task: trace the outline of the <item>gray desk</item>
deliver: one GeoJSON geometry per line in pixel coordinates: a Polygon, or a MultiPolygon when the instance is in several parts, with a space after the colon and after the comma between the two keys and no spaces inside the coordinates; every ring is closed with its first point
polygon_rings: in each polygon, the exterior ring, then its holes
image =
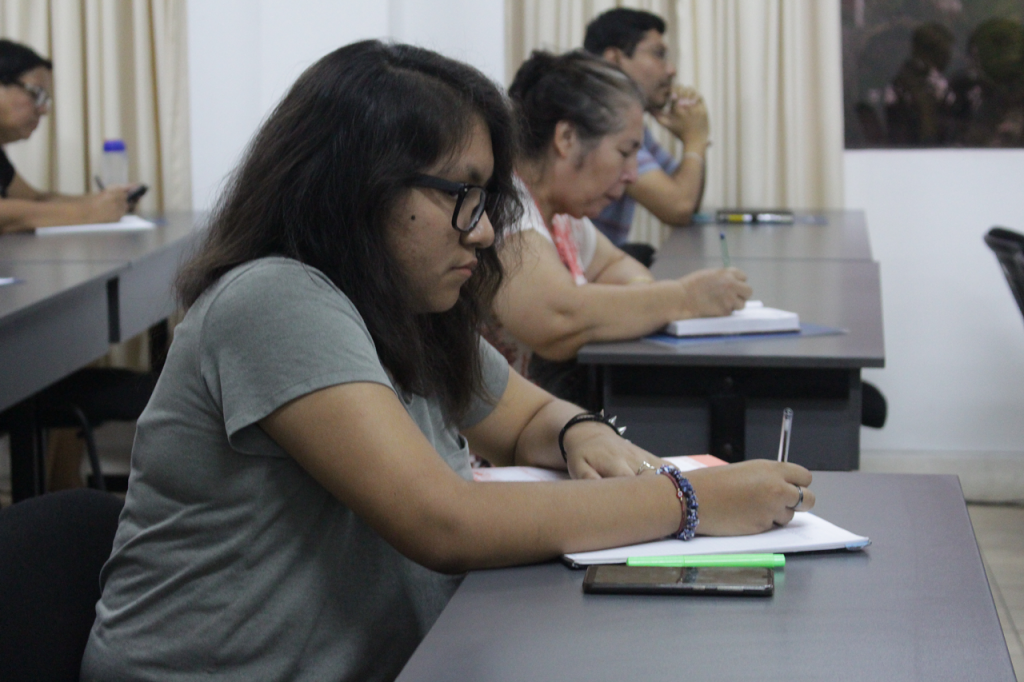
{"type": "Polygon", "coordinates": [[[97,262],[59,263],[0,261],[0,275],[21,278],[21,283],[0,288],[0,412],[8,408],[102,355],[109,348],[108,285],[127,269],[124,263],[97,262]]]}
{"type": "Polygon", "coordinates": [[[103,355],[111,345],[145,331],[168,317],[176,309],[172,290],[174,273],[198,233],[195,228],[205,219],[204,214],[172,213],[153,230],[39,237],[33,234],[4,235],[0,240],[0,274],[22,278],[24,283],[0,289],[0,407],[11,434],[12,494],[17,500],[43,491],[42,445],[36,436],[32,395],[103,355]]]}
{"type": "Polygon", "coordinates": [[[167,318],[174,310],[174,300],[171,288],[175,271],[192,243],[197,230],[207,217],[205,213],[169,212],[154,230],[84,234],[38,237],[33,234],[5,235],[0,241],[0,258],[20,262],[119,262],[127,266],[117,279],[111,301],[111,342],[119,342],[139,334],[158,321],[167,318]]]}
{"type": "MultiPolygon", "coordinates": [[[[849,330],[846,334],[830,336],[792,337],[702,343],[675,347],[646,340],[591,344],[584,347],[579,354],[580,362],[625,365],[708,365],[841,368],[880,367],[884,365],[884,350],[879,265],[870,261],[789,260],[756,260],[734,259],[732,264],[745,272],[754,291],[753,297],[770,306],[798,312],[802,321],[849,330]]],[[[656,262],[652,272],[659,279],[679,277],[703,268],[720,267],[719,260],[678,259],[668,263],[656,262]]]]}
{"type": "Polygon", "coordinates": [[[74,261],[114,261],[135,262],[170,248],[180,251],[197,227],[206,217],[206,213],[184,212],[169,212],[164,218],[156,219],[157,228],[150,230],[59,235],[41,237],[31,233],[20,233],[4,235],[0,240],[0,259],[25,262],[74,261]]]}
{"type": "Polygon", "coordinates": [[[956,477],[816,472],[817,513],[851,531],[871,537],[874,543],[863,552],[788,556],[773,598],[596,596],[581,594],[582,573],[556,564],[470,573],[399,677],[400,682],[467,680],[508,682],[546,680],[755,680],[759,682],[792,682],[796,680],[884,680],[888,682],[957,680],[1013,681],[1015,677],[959,485],[956,477]]]}
{"type": "Polygon", "coordinates": [[[658,251],[657,262],[681,257],[690,258],[720,258],[719,233],[726,232],[732,258],[795,259],[871,260],[872,256],[863,211],[825,211],[813,214],[825,218],[826,224],[810,224],[801,222],[791,225],[702,224],[673,229],[670,237],[658,251]]]}
{"type": "Polygon", "coordinates": [[[790,459],[813,469],[849,470],[858,468],[861,407],[860,368],[884,366],[884,350],[879,267],[873,263],[862,211],[826,211],[827,224],[761,225],[701,225],[675,230],[659,252],[652,271],[658,279],[678,277],[703,267],[722,267],[719,232],[726,231],[733,265],[746,270],[756,298],[771,306],[799,312],[802,321],[849,330],[847,335],[736,341],[672,347],[644,340],[586,345],[578,355],[579,362],[595,367],[594,380],[606,410],[628,425],[631,440],[661,456],[709,451],[729,461],[776,456],[782,410],[788,406],[796,411],[790,459]]]}
{"type": "MultiPolygon", "coordinates": [[[[796,411],[790,459],[812,469],[858,469],[861,407],[860,369],[884,366],[884,344],[878,264],[871,261],[736,259],[735,265],[746,271],[756,296],[773,306],[798,312],[802,321],[849,330],[846,334],[833,336],[791,337],[671,346],[647,340],[587,345],[579,353],[579,362],[600,368],[597,376],[605,409],[629,427],[629,437],[636,443],[662,456],[710,452],[729,460],[776,456],[782,410],[788,406],[796,411]]],[[[677,276],[715,262],[677,260],[668,264],[656,263],[654,273],[660,277],[677,276]]]]}

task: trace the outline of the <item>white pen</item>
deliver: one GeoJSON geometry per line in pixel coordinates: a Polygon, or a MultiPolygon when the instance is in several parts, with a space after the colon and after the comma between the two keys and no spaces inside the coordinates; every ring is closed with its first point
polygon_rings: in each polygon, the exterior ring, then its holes
{"type": "Polygon", "coordinates": [[[788,456],[792,429],[793,411],[791,408],[784,409],[778,454],[777,458],[779,462],[788,462],[788,456]]]}

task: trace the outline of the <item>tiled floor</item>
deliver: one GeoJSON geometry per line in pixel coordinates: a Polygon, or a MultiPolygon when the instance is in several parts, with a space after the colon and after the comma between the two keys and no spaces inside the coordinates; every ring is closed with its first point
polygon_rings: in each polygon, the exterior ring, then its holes
{"type": "Polygon", "coordinates": [[[968,507],[1013,665],[1019,681],[1024,679],[1024,506],[982,505],[973,504],[968,507]]]}

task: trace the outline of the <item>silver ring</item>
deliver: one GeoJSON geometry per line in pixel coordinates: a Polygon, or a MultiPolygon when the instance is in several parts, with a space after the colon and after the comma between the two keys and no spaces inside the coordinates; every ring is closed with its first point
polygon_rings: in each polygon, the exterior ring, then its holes
{"type": "Polygon", "coordinates": [[[798,491],[799,497],[797,503],[790,507],[786,508],[793,511],[799,511],[803,503],[804,499],[804,492],[802,486],[796,485],[798,491]]]}
{"type": "Polygon", "coordinates": [[[645,460],[646,461],[642,461],[636,472],[637,476],[641,475],[645,470],[650,470],[654,471],[658,470],[651,464],[645,460]]]}

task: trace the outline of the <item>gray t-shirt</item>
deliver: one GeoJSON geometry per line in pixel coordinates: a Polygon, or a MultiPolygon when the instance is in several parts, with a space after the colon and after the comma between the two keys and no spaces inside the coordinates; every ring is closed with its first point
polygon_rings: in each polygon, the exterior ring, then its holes
{"type": "MultiPolygon", "coordinates": [[[[257,422],[292,399],[334,384],[371,381],[394,388],[360,316],[348,298],[318,270],[284,258],[266,258],[235,268],[201,296],[175,331],[175,339],[153,397],[139,421],[132,457],[129,489],[111,555],[100,576],[103,590],[82,666],[83,680],[246,680],[389,680],[395,677],[455,591],[460,577],[438,574],[404,557],[311,477],[261,430],[257,422]]],[[[483,420],[494,406],[478,399],[458,427],[446,427],[437,402],[397,392],[411,417],[448,464],[464,478],[471,479],[467,444],[457,431],[483,420]]],[[[508,375],[507,362],[482,341],[485,386],[495,400],[504,393],[508,375]]]]}

